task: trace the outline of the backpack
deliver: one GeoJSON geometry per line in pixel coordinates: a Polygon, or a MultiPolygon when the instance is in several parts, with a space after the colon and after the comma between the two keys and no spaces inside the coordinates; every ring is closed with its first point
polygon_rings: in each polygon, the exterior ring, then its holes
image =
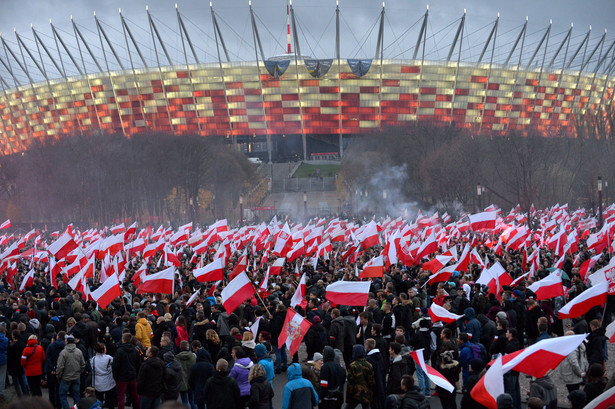
{"type": "Polygon", "coordinates": [[[487,352],[485,348],[482,344],[478,343],[474,344],[472,344],[470,348],[472,353],[472,357],[473,359],[477,359],[481,360],[485,365],[489,361],[489,357],[487,352]]]}

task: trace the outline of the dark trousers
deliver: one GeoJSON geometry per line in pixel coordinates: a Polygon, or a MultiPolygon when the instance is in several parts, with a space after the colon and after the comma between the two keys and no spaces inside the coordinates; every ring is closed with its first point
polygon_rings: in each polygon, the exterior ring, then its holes
{"type": "Polygon", "coordinates": [[[27,376],[27,379],[28,383],[31,393],[32,396],[42,396],[42,392],[41,389],[40,384],[42,377],[42,375],[38,375],[34,376],[27,376]]]}
{"type": "MultiPolygon", "coordinates": [[[[48,373],[47,375],[48,387],[49,399],[52,404],[54,408],[60,408],[61,406],[59,395],[59,383],[54,373],[48,373]]],[[[16,383],[16,390],[17,388],[17,381],[16,383]]]]}
{"type": "Polygon", "coordinates": [[[96,395],[97,399],[104,403],[104,406],[110,409],[114,409],[116,405],[117,397],[117,388],[115,387],[108,391],[99,392],[101,391],[96,391],[96,395]]]}
{"type": "Polygon", "coordinates": [[[129,382],[116,381],[117,383],[117,389],[118,409],[125,409],[125,403],[126,391],[128,390],[131,396],[133,409],[141,409],[139,396],[137,392],[137,380],[135,379],[129,382]]]}
{"type": "Polygon", "coordinates": [[[455,391],[451,392],[438,386],[436,388],[437,394],[440,400],[443,409],[457,409],[456,398],[455,391]]]}

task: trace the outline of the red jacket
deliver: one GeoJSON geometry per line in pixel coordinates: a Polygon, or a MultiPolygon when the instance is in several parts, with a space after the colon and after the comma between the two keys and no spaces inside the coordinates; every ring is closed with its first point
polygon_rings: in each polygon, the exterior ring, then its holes
{"type": "Polygon", "coordinates": [[[189,335],[186,329],[180,326],[176,326],[177,336],[175,339],[176,346],[180,347],[179,346],[181,341],[185,340],[188,341],[189,339],[189,335]]]}
{"type": "Polygon", "coordinates": [[[37,339],[30,339],[27,341],[27,345],[24,349],[21,358],[21,366],[24,368],[26,376],[35,376],[42,375],[43,371],[43,364],[45,360],[45,352],[42,346],[38,345],[37,339]]]}

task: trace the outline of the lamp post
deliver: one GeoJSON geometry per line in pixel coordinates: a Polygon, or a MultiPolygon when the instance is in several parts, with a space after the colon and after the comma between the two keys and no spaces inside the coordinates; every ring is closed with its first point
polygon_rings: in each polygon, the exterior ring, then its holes
{"type": "Polygon", "coordinates": [[[609,205],[608,188],[608,180],[604,179],[605,197],[605,203],[608,209],[609,205]]]}
{"type": "Polygon", "coordinates": [[[240,225],[242,225],[243,219],[243,197],[241,194],[239,198],[240,210],[240,225]]]}
{"type": "Polygon", "coordinates": [[[477,210],[480,212],[482,209],[482,193],[483,189],[480,183],[478,183],[477,186],[478,205],[479,209],[477,210]]]}
{"type": "Polygon", "coordinates": [[[599,222],[599,228],[601,229],[603,224],[602,205],[602,193],[603,183],[602,178],[600,175],[598,178],[597,184],[598,192],[599,222]]]}
{"type": "Polygon", "coordinates": [[[307,222],[307,195],[305,190],[303,194],[304,212],[304,218],[307,222]]]}

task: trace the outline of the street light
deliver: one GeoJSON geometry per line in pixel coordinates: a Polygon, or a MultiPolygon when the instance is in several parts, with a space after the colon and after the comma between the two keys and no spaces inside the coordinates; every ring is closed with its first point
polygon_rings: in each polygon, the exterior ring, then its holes
{"type": "Polygon", "coordinates": [[[306,221],[307,219],[307,195],[305,190],[303,194],[304,210],[304,217],[306,221]]]}
{"type": "Polygon", "coordinates": [[[608,209],[609,204],[608,189],[608,180],[604,179],[605,197],[605,201],[608,209]]]}
{"type": "Polygon", "coordinates": [[[597,186],[598,190],[599,220],[599,228],[602,228],[603,223],[602,206],[602,191],[603,185],[601,176],[598,176],[597,186]]]}
{"type": "Polygon", "coordinates": [[[243,217],[243,197],[241,194],[239,199],[240,207],[240,225],[242,225],[243,217]]]}
{"type": "Polygon", "coordinates": [[[477,210],[480,212],[482,209],[482,197],[481,199],[483,189],[480,183],[478,183],[477,186],[478,205],[479,209],[477,210]]]}

